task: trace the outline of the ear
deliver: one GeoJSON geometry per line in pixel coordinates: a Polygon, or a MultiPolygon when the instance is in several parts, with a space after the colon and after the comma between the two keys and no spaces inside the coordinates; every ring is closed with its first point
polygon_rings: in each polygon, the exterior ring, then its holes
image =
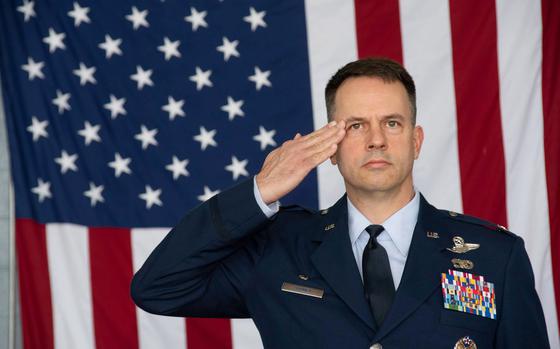
{"type": "Polygon", "coordinates": [[[414,149],[414,159],[418,159],[420,153],[424,138],[424,134],[423,129],[421,126],[415,126],[413,133],[414,149]]]}
{"type": "Polygon", "coordinates": [[[335,154],[331,156],[330,159],[332,165],[337,165],[336,154],[335,154]]]}

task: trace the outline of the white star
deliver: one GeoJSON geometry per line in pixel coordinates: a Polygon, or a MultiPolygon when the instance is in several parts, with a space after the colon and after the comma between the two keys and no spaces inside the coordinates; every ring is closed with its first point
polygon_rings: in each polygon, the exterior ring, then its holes
{"type": "Polygon", "coordinates": [[[65,33],[56,33],[52,27],[50,28],[49,29],[49,34],[47,37],[43,38],[43,42],[49,45],[49,52],[51,53],[55,52],[57,48],[63,49],[63,51],[66,47],[63,41],[65,37],[65,33]]]}
{"type": "Polygon", "coordinates": [[[169,96],[168,99],[168,104],[162,106],[162,110],[163,110],[169,113],[169,118],[170,120],[174,120],[176,116],[179,116],[184,117],[185,113],[182,109],[182,108],[184,104],[184,100],[179,100],[175,101],[173,97],[169,96]]]}
{"type": "Polygon", "coordinates": [[[107,163],[109,164],[107,165],[115,170],[115,177],[119,178],[122,173],[131,174],[132,172],[129,167],[130,161],[131,163],[131,158],[122,158],[120,154],[119,153],[115,153],[115,160],[111,162],[107,163]]]}
{"type": "Polygon", "coordinates": [[[219,51],[223,53],[225,62],[226,61],[228,61],[231,56],[239,57],[240,55],[238,51],[237,50],[237,46],[240,42],[237,40],[231,41],[230,42],[228,38],[224,37],[223,38],[223,44],[217,47],[217,51],[219,51]]]}
{"type": "Polygon", "coordinates": [[[172,159],[172,163],[167,165],[165,168],[173,173],[173,179],[175,180],[181,176],[181,175],[188,176],[189,176],[189,172],[186,169],[187,164],[188,166],[189,161],[188,159],[182,160],[180,160],[174,155],[172,159]]]}
{"type": "Polygon", "coordinates": [[[207,186],[204,186],[204,194],[198,196],[198,200],[202,201],[203,202],[208,200],[215,195],[220,193],[220,191],[219,190],[213,191],[207,186]]]}
{"type": "Polygon", "coordinates": [[[126,101],[125,97],[118,99],[113,95],[111,93],[110,98],[110,102],[105,104],[104,103],[104,108],[111,111],[111,119],[115,119],[119,114],[126,115],[127,113],[124,107],[124,104],[126,101]]]}
{"type": "Polygon", "coordinates": [[[22,66],[22,70],[26,71],[28,74],[28,80],[32,80],[36,77],[43,79],[45,78],[42,69],[44,66],[44,62],[38,61],[40,62],[36,62],[30,57],[28,57],[28,63],[23,65],[22,66]]]}
{"type": "Polygon", "coordinates": [[[170,41],[169,37],[164,37],[164,41],[163,45],[159,46],[158,45],[158,50],[164,53],[165,57],[165,60],[169,60],[173,57],[177,57],[180,58],[181,56],[180,52],[178,50],[178,46],[180,45],[180,41],[179,40],[175,41],[170,41]]]}
{"type": "Polygon", "coordinates": [[[88,68],[84,63],[80,62],[79,69],[77,69],[73,70],[73,73],[80,78],[80,84],[81,86],[86,85],[89,81],[89,83],[96,84],[96,80],[93,75],[97,69],[93,66],[88,68]]]}
{"type": "Polygon", "coordinates": [[[111,58],[113,54],[122,55],[122,52],[119,46],[122,42],[122,39],[118,38],[116,39],[112,39],[110,35],[105,35],[105,41],[97,46],[104,50],[105,50],[105,55],[107,59],[111,58]]]}
{"type": "Polygon", "coordinates": [[[245,168],[248,162],[248,160],[247,159],[240,161],[234,156],[232,156],[232,163],[224,168],[227,169],[225,170],[232,172],[233,180],[237,180],[240,175],[247,176],[249,175],[246,169],[245,168]]]}
{"type": "Polygon", "coordinates": [[[184,17],[185,21],[190,22],[192,26],[192,31],[196,31],[199,27],[208,27],[208,25],[204,18],[207,14],[207,11],[203,11],[199,12],[193,7],[190,8],[191,14],[188,16],[184,17]]]}
{"type": "Polygon", "coordinates": [[[146,209],[150,209],[154,204],[158,206],[162,206],[162,203],[159,197],[161,194],[161,189],[159,189],[153,190],[149,185],[145,185],[145,192],[139,195],[139,198],[146,201],[146,209]]]}
{"type": "Polygon", "coordinates": [[[21,5],[17,7],[17,11],[21,12],[24,16],[24,22],[26,22],[32,17],[36,17],[36,13],[34,9],[34,1],[32,1],[24,0],[22,5],[21,5]]]}
{"type": "Polygon", "coordinates": [[[262,11],[258,12],[252,7],[250,7],[250,13],[249,15],[244,17],[243,20],[251,24],[251,30],[254,31],[260,26],[264,28],[264,27],[268,26],[264,20],[264,16],[266,15],[266,11],[262,11]]]}
{"type": "Polygon", "coordinates": [[[271,73],[270,71],[261,71],[260,68],[255,66],[254,69],[255,72],[254,75],[249,76],[249,80],[254,82],[257,91],[261,89],[264,85],[265,86],[271,87],[272,85],[268,79],[271,73]]]}
{"type": "Polygon", "coordinates": [[[97,202],[104,202],[104,199],[102,195],[102,191],[104,190],[104,186],[102,185],[96,186],[93,182],[89,182],[89,190],[83,192],[84,196],[90,198],[90,203],[92,207],[96,206],[97,202]]]}
{"type": "Polygon", "coordinates": [[[197,88],[197,90],[201,90],[204,86],[212,87],[213,85],[210,79],[212,72],[211,70],[204,71],[202,70],[197,66],[195,75],[190,76],[189,79],[194,82],[196,82],[197,88]]]}
{"type": "Polygon", "coordinates": [[[92,141],[100,142],[101,144],[101,139],[98,134],[98,133],[100,129],[100,125],[93,125],[93,126],[88,122],[90,121],[85,121],[84,124],[84,129],[78,131],[78,134],[83,137],[84,137],[85,145],[89,145],[92,141]]]}
{"type": "Polygon", "coordinates": [[[136,73],[131,75],[130,77],[131,79],[136,81],[138,90],[141,90],[145,85],[152,86],[154,85],[152,79],[151,81],[151,76],[153,72],[151,69],[145,70],[140,66],[136,66],[136,73]]]}
{"type": "Polygon", "coordinates": [[[35,142],[41,137],[49,138],[48,137],[48,131],[47,133],[46,128],[49,124],[48,120],[40,121],[34,116],[32,116],[32,124],[27,127],[27,131],[31,132],[33,136],[32,135],[34,143],[35,142]]]}
{"type": "Polygon", "coordinates": [[[221,105],[221,110],[228,113],[228,119],[231,121],[238,115],[242,117],[244,116],[244,112],[241,108],[244,102],[243,100],[236,101],[228,95],[227,100],[227,104],[222,106],[221,105]]]}
{"type": "Polygon", "coordinates": [[[45,198],[52,198],[52,195],[50,189],[50,182],[45,182],[41,179],[43,178],[38,178],[38,184],[37,186],[32,188],[31,190],[33,193],[38,195],[38,198],[39,202],[43,202],[45,198]]]}
{"type": "Polygon", "coordinates": [[[61,167],[61,173],[64,174],[69,170],[76,171],[78,171],[78,169],[75,163],[75,162],[78,158],[78,155],[76,154],[69,155],[65,150],[62,150],[61,156],[57,158],[55,158],[55,162],[59,164],[61,167]]]}
{"type": "Polygon", "coordinates": [[[137,134],[136,134],[134,138],[142,142],[142,149],[146,149],[149,145],[157,146],[158,142],[156,141],[155,136],[158,132],[158,130],[156,129],[148,130],[145,125],[141,125],[141,132],[137,134]]]}
{"type": "Polygon", "coordinates": [[[214,139],[215,133],[216,135],[216,130],[212,130],[208,131],[202,126],[200,128],[200,134],[193,136],[195,140],[201,143],[201,150],[205,150],[209,145],[216,147],[217,145],[216,141],[214,139]]]}
{"type": "Polygon", "coordinates": [[[273,138],[277,131],[273,130],[267,131],[264,127],[260,126],[259,127],[259,134],[254,136],[253,140],[260,142],[260,146],[261,150],[263,150],[269,145],[273,146],[273,147],[277,145],[273,138]]]}
{"type": "Polygon", "coordinates": [[[58,113],[60,114],[64,113],[65,110],[71,110],[71,108],[69,102],[71,95],[70,93],[63,93],[59,90],[56,91],[57,97],[52,100],[52,103],[58,107],[58,113]]]}
{"type": "Polygon", "coordinates": [[[74,19],[74,23],[75,27],[78,27],[82,22],[89,23],[91,22],[90,17],[89,19],[88,13],[91,9],[88,7],[81,7],[78,2],[74,2],[73,5],[73,10],[72,10],[68,12],[68,16],[72,17],[74,19]]]}
{"type": "Polygon", "coordinates": [[[139,11],[134,5],[132,8],[132,13],[126,16],[125,18],[130,21],[131,21],[133,25],[133,30],[137,30],[140,26],[149,27],[149,23],[147,22],[146,17],[149,13],[148,10],[139,11]]]}

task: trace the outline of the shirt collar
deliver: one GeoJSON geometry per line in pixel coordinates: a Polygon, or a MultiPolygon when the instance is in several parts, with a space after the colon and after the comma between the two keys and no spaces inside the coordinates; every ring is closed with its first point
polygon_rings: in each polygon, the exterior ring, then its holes
{"type": "MultiPolygon", "coordinates": [[[[415,194],[412,200],[392,215],[385,221],[382,224],[390,238],[401,253],[406,257],[408,253],[414,229],[417,222],[420,202],[418,193],[415,189],[415,194]]],[[[347,197],[348,217],[348,222],[349,234],[352,245],[354,245],[366,227],[372,224],[352,203],[347,197]]]]}

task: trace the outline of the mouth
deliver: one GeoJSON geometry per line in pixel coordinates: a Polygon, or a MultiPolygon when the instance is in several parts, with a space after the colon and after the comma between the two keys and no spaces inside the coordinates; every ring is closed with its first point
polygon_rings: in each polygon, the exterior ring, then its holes
{"type": "Polygon", "coordinates": [[[389,166],[391,164],[387,161],[382,159],[373,159],[375,160],[370,160],[362,166],[368,169],[381,169],[389,166]]]}

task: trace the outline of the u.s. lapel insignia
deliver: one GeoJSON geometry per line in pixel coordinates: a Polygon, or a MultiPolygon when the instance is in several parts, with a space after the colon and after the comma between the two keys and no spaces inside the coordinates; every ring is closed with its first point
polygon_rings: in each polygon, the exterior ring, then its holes
{"type": "Polygon", "coordinates": [[[327,231],[333,229],[335,226],[334,222],[333,224],[328,224],[330,225],[325,226],[324,230],[327,231]]]}
{"type": "Polygon", "coordinates": [[[438,239],[439,238],[439,234],[436,232],[431,231],[427,231],[427,233],[426,234],[428,238],[438,239]]]}
{"type": "Polygon", "coordinates": [[[454,236],[453,239],[454,246],[446,249],[448,250],[455,253],[465,253],[479,248],[480,246],[479,244],[473,243],[465,243],[463,238],[459,236],[454,236]]]}
{"type": "Polygon", "coordinates": [[[497,312],[496,305],[494,283],[486,281],[483,276],[450,269],[447,273],[441,273],[441,282],[443,297],[443,307],[447,309],[475,315],[495,320],[497,312]]]}
{"type": "Polygon", "coordinates": [[[477,349],[477,346],[475,342],[468,336],[467,336],[460,338],[456,343],[453,349],[477,349]]]}

